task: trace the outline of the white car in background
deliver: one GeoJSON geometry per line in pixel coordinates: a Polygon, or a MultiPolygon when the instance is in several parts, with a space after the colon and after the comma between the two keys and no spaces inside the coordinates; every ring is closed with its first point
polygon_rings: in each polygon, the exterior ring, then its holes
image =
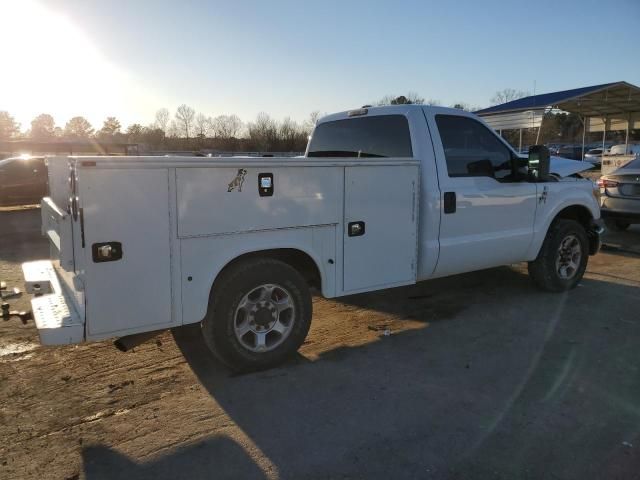
{"type": "Polygon", "coordinates": [[[627,144],[620,144],[612,146],[607,153],[609,155],[626,155],[631,154],[636,156],[640,155],[640,143],[631,143],[627,144]]]}

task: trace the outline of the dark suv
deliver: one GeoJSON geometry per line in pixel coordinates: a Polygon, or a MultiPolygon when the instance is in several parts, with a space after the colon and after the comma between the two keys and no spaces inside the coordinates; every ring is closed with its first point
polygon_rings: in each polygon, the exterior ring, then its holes
{"type": "Polygon", "coordinates": [[[47,195],[48,187],[48,177],[46,165],[43,157],[30,157],[22,156],[20,157],[8,158],[0,161],[0,206],[10,206],[39,203],[43,197],[47,195]]]}

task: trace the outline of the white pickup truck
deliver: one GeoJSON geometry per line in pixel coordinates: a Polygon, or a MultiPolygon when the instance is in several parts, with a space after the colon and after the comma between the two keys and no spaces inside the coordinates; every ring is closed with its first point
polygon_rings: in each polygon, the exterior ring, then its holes
{"type": "Polygon", "coordinates": [[[525,261],[536,284],[550,292],[573,289],[583,276],[589,256],[598,252],[602,230],[598,203],[592,182],[561,173],[562,168],[587,169],[581,162],[564,161],[556,170],[544,147],[533,147],[528,159],[522,157],[474,115],[460,110],[416,105],[356,109],[322,118],[314,129],[304,158],[79,157],[49,158],[50,195],[42,201],[43,231],[51,240],[52,259],[23,264],[27,290],[38,294],[31,303],[42,344],[62,344],[119,337],[121,349],[135,345],[156,331],[201,321],[204,338],[216,356],[235,370],[255,370],[276,365],[297,350],[307,335],[312,317],[311,285],[328,298],[410,284],[434,278],[525,261]]]}

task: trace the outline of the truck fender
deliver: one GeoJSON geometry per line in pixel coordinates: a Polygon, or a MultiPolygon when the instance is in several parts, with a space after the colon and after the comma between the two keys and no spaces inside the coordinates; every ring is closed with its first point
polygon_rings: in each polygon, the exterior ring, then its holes
{"type": "MultiPolygon", "coordinates": [[[[190,324],[199,322],[205,317],[210,303],[213,286],[224,270],[239,261],[253,257],[266,257],[277,258],[288,263],[300,271],[308,279],[312,278],[317,281],[311,282],[321,288],[323,295],[329,297],[335,296],[335,273],[337,265],[334,257],[332,256],[333,263],[327,261],[323,262],[319,259],[319,254],[313,251],[310,245],[300,245],[306,242],[284,242],[279,237],[272,242],[263,242],[260,246],[252,245],[250,241],[241,241],[232,248],[228,249],[224,258],[220,258],[220,249],[216,252],[210,245],[200,250],[201,255],[197,255],[198,265],[189,267],[182,282],[182,324],[190,324]],[[191,281],[191,275],[200,281],[191,281]]],[[[210,242],[201,242],[205,244],[210,242]]]]}
{"type": "Polygon", "coordinates": [[[536,213],[536,225],[534,225],[534,234],[527,255],[527,261],[533,261],[537,256],[541,248],[548,231],[553,221],[558,218],[566,218],[573,219],[584,225],[585,229],[589,232],[592,222],[600,218],[600,211],[599,206],[594,196],[588,192],[580,189],[571,189],[571,192],[565,192],[564,198],[560,201],[556,202],[552,208],[544,212],[541,218],[536,213]]]}

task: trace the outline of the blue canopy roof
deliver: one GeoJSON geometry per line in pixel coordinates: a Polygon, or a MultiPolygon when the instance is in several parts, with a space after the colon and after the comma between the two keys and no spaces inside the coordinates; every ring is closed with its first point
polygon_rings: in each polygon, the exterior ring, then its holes
{"type": "Polygon", "coordinates": [[[506,112],[520,111],[550,107],[586,95],[620,84],[624,85],[631,86],[625,82],[612,82],[598,85],[544,94],[530,96],[518,99],[498,105],[486,108],[475,112],[480,115],[494,114],[506,112]]]}

